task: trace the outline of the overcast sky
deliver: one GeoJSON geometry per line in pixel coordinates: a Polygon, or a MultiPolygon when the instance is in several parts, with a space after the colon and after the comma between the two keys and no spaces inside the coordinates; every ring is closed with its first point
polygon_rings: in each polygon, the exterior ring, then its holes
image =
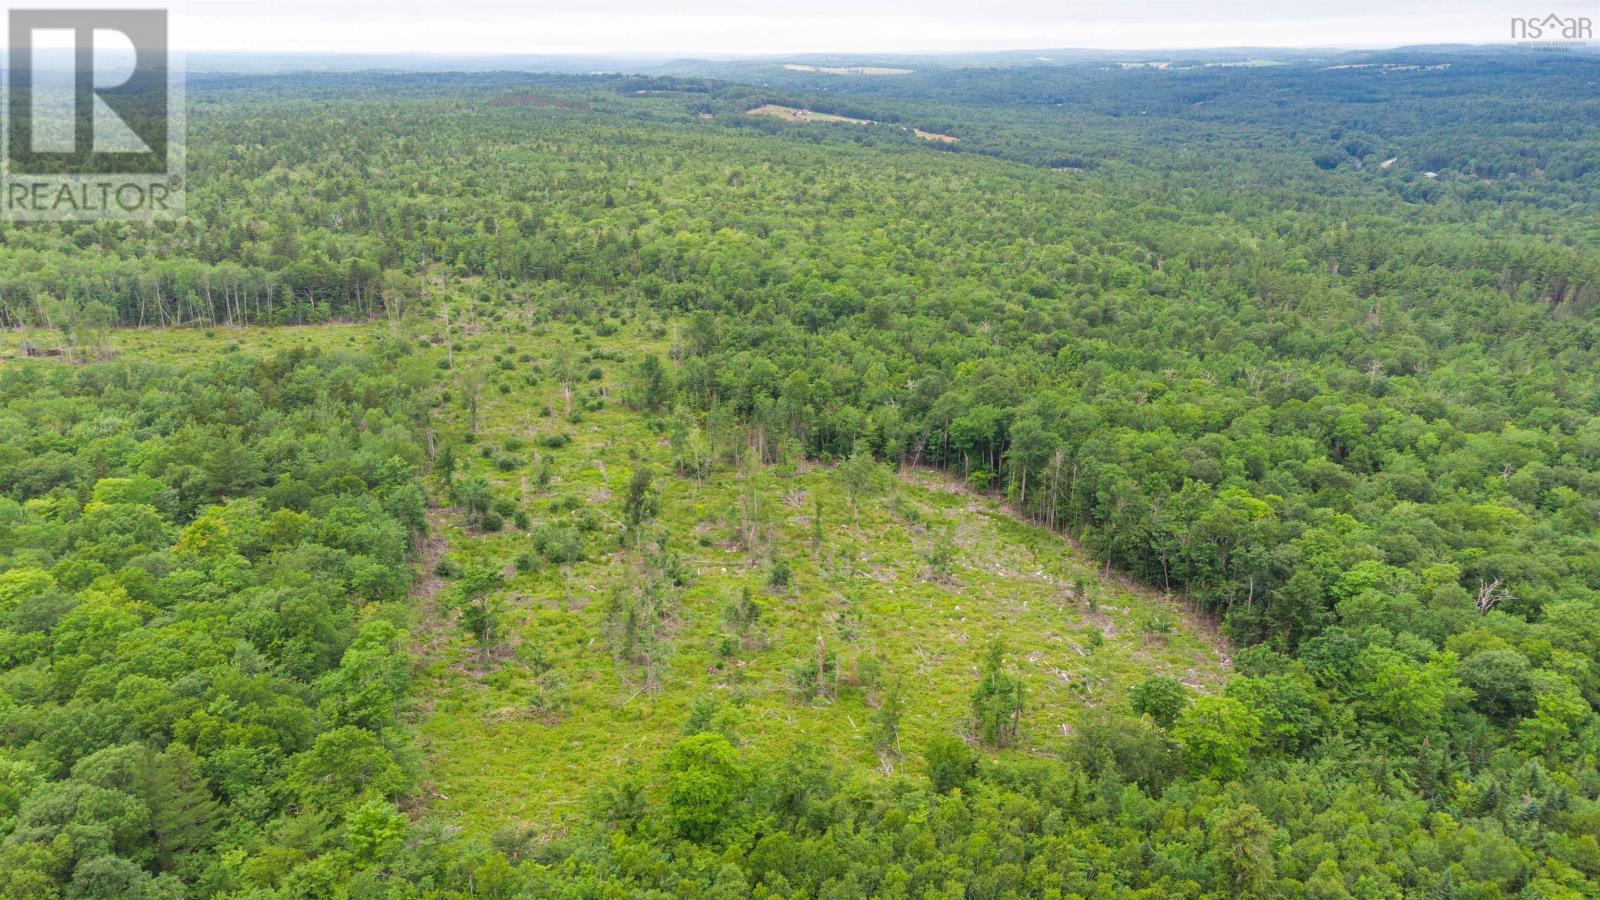
{"type": "Polygon", "coordinates": [[[1499,3],[1469,0],[1447,4],[1417,0],[1136,0],[1129,2],[1063,0],[632,0],[189,0],[172,8],[175,43],[189,50],[296,50],[300,51],[679,55],[688,54],[759,55],[810,52],[933,51],[1038,48],[1128,48],[1254,46],[1322,46],[1365,47],[1448,42],[1507,42],[1511,15],[1595,14],[1596,0],[1499,3]]]}

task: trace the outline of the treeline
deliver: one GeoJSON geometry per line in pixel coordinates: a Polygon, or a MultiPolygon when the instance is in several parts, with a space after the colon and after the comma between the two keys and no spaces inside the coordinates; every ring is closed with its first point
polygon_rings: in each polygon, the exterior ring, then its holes
{"type": "Polygon", "coordinates": [[[419,296],[419,280],[396,270],[382,271],[373,260],[351,259],[334,262],[316,253],[279,270],[227,262],[213,265],[193,261],[106,260],[76,255],[58,255],[22,250],[4,256],[16,268],[0,275],[0,329],[31,325],[47,328],[231,326],[303,324],[338,319],[398,318],[419,296]]]}

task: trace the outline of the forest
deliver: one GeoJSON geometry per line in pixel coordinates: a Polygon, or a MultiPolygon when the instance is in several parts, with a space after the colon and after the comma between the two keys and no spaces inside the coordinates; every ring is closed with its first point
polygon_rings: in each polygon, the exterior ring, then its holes
{"type": "Polygon", "coordinates": [[[707,64],[655,75],[393,74],[195,75],[189,89],[188,218],[171,224],[43,223],[0,227],[0,832],[0,897],[1007,897],[1584,898],[1600,887],[1600,193],[1600,63],[1587,56],[1432,49],[1244,66],[1207,64],[947,67],[877,80],[707,64]],[[860,123],[746,115],[765,103],[844,116],[860,123]]]}

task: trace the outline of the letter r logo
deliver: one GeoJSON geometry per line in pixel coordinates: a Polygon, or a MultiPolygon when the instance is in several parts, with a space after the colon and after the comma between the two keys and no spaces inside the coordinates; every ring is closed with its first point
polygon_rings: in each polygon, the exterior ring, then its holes
{"type": "Polygon", "coordinates": [[[167,165],[169,97],[168,21],[165,9],[16,9],[9,12],[10,52],[9,125],[6,150],[13,174],[162,173],[167,165]]]}

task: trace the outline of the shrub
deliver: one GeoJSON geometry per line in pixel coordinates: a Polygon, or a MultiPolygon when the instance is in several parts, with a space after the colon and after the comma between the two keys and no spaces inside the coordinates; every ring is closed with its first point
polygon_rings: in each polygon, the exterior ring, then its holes
{"type": "Polygon", "coordinates": [[[933,737],[925,746],[924,753],[930,780],[936,792],[945,793],[965,786],[977,773],[977,756],[963,741],[947,734],[933,737]]]}
{"type": "Polygon", "coordinates": [[[767,581],[769,587],[779,591],[787,589],[793,579],[793,570],[787,561],[780,558],[773,561],[769,569],[767,581]]]}
{"type": "Polygon", "coordinates": [[[666,762],[667,780],[667,804],[671,820],[679,834],[691,840],[702,841],[715,835],[726,822],[743,780],[743,773],[738,763],[735,750],[723,735],[711,732],[703,732],[679,740],[669,751],[666,762]]]}
{"type": "Polygon", "coordinates": [[[581,535],[574,529],[567,526],[546,524],[535,530],[532,537],[535,551],[549,563],[557,565],[575,563],[585,558],[585,549],[581,535]]]}
{"type": "Polygon", "coordinates": [[[1170,728],[1188,702],[1188,693],[1184,686],[1174,679],[1164,676],[1155,676],[1145,680],[1135,687],[1131,695],[1132,708],[1136,714],[1148,716],[1155,724],[1164,729],[1170,728]]]}

